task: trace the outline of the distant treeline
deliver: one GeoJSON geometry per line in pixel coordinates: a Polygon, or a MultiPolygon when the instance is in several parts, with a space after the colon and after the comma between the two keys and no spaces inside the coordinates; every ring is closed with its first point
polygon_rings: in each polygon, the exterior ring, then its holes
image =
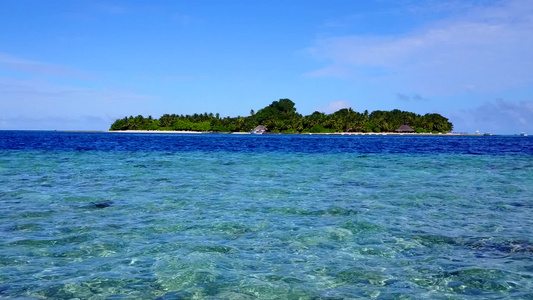
{"type": "Polygon", "coordinates": [[[251,109],[250,116],[244,117],[222,117],[218,114],[209,113],[188,115],[165,114],[158,119],[154,119],[150,116],[146,118],[140,115],[136,117],[131,116],[116,120],[111,126],[110,130],[144,130],[183,131],[183,130],[213,132],[248,132],[260,125],[266,126],[269,132],[294,133],[362,132],[394,132],[402,125],[409,125],[417,132],[421,133],[438,132],[444,133],[453,130],[453,125],[447,119],[439,114],[429,114],[421,115],[396,109],[391,111],[374,111],[369,114],[366,110],[362,113],[354,111],[350,108],[341,109],[335,113],[327,114],[316,111],[312,115],[304,116],[296,112],[295,103],[288,99],[281,99],[256,112],[251,109]]]}

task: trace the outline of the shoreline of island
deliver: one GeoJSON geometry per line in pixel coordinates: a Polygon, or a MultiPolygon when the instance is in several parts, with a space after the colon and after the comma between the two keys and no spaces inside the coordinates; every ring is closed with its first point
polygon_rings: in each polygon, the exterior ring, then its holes
{"type": "Polygon", "coordinates": [[[101,131],[107,133],[142,133],[155,134],[159,133],[166,134],[218,134],[243,135],[338,135],[361,136],[484,136],[481,134],[457,133],[451,132],[453,133],[410,133],[388,132],[382,132],[378,133],[374,132],[346,132],[324,133],[271,133],[269,132],[261,134],[254,134],[250,132],[215,132],[193,131],[174,131],[152,130],[116,130],[112,131],[101,131]]]}

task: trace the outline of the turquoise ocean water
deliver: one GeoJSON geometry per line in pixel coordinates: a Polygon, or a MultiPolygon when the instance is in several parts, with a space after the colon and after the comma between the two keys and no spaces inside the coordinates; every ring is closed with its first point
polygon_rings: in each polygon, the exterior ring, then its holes
{"type": "Polygon", "coordinates": [[[34,132],[2,132],[0,136],[0,298],[71,299],[300,299],[533,299],[533,140],[522,137],[348,137],[113,134],[34,132]]]}

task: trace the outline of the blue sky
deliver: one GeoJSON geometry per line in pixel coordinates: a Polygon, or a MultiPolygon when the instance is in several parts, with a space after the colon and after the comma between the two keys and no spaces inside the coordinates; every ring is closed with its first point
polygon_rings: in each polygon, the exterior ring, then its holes
{"type": "Polygon", "coordinates": [[[338,0],[321,1],[311,0],[126,1],[1,0],[0,5],[0,129],[107,130],[115,119],[130,115],[159,116],[165,113],[189,114],[211,112],[227,116],[248,115],[251,109],[257,110],[283,97],[295,101],[299,113],[309,114],[316,110],[330,113],[344,107],[352,107],[355,111],[400,109],[422,114],[437,112],[449,118],[459,132],[533,133],[533,0],[490,1],[338,0]]]}

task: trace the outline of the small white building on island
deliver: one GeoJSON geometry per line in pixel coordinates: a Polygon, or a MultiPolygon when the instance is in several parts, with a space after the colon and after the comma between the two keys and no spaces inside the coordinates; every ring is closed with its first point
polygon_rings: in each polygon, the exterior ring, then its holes
{"type": "Polygon", "coordinates": [[[261,125],[259,125],[250,132],[253,134],[263,134],[267,132],[268,130],[265,126],[261,125]]]}

